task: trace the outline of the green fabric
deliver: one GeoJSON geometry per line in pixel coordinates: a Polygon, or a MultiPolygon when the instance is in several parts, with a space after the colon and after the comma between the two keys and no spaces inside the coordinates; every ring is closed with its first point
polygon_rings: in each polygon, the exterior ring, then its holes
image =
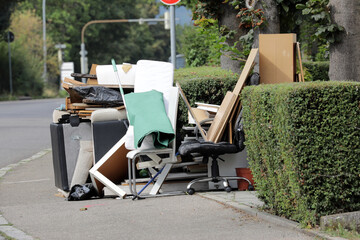
{"type": "Polygon", "coordinates": [[[166,113],[165,106],[163,100],[163,94],[155,90],[150,91],[138,93],[132,93],[124,95],[130,125],[134,126],[134,145],[136,148],[141,146],[141,144],[145,136],[151,134],[153,138],[154,146],[157,148],[163,148],[167,147],[170,142],[175,138],[175,134],[170,121],[166,113]]]}

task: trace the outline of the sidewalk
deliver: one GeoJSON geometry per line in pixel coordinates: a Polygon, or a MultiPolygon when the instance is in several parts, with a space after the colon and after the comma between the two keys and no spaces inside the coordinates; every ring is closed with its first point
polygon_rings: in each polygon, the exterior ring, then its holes
{"type": "Polygon", "coordinates": [[[263,204],[256,198],[256,192],[235,191],[228,193],[223,191],[209,192],[200,192],[190,196],[185,195],[170,197],[163,197],[132,201],[131,199],[119,200],[109,198],[72,202],[68,202],[58,196],[53,177],[52,160],[50,150],[45,150],[34,156],[19,163],[0,170],[0,240],[6,239],[5,235],[14,239],[136,239],[141,238],[154,239],[180,239],[207,239],[232,239],[233,234],[243,235],[241,239],[277,239],[281,234],[283,239],[342,239],[340,238],[333,238],[314,230],[305,230],[300,228],[297,223],[263,212],[257,208],[263,204]],[[253,236],[254,232],[262,236],[257,238],[245,237],[253,236]],[[235,216],[242,219],[233,220],[234,210],[230,209],[236,209],[235,216]],[[221,232],[218,236],[210,231],[221,232]],[[120,227],[126,225],[126,230],[120,227]]]}

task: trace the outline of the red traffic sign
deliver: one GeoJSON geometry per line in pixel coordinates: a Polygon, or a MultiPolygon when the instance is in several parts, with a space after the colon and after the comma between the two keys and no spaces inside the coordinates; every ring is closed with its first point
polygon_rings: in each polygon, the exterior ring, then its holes
{"type": "Polygon", "coordinates": [[[160,0],[161,2],[167,5],[174,5],[180,2],[182,0],[160,0]]]}

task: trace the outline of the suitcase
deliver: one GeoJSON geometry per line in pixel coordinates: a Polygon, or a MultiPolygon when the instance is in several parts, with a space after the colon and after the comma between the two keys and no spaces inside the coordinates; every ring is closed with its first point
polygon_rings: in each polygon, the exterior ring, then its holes
{"type": "Polygon", "coordinates": [[[54,177],[55,181],[55,186],[64,191],[69,191],[70,186],[71,182],[74,172],[79,152],[80,146],[80,140],[88,141],[92,140],[91,127],[91,122],[82,122],[77,126],[73,126],[69,123],[51,123],[50,126],[51,140],[53,160],[54,177]]]}
{"type": "Polygon", "coordinates": [[[94,160],[96,164],[115,144],[125,135],[128,128],[128,120],[124,119],[125,120],[101,121],[92,123],[93,138],[94,146],[94,160]]]}

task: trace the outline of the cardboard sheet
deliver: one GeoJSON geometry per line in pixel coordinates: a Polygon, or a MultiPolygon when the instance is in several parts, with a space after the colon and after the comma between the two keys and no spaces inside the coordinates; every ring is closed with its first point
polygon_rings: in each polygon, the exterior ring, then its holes
{"type": "Polygon", "coordinates": [[[296,73],[295,56],[295,52],[296,34],[259,34],[259,59],[260,83],[265,84],[272,84],[279,83],[294,82],[296,73]]]}

